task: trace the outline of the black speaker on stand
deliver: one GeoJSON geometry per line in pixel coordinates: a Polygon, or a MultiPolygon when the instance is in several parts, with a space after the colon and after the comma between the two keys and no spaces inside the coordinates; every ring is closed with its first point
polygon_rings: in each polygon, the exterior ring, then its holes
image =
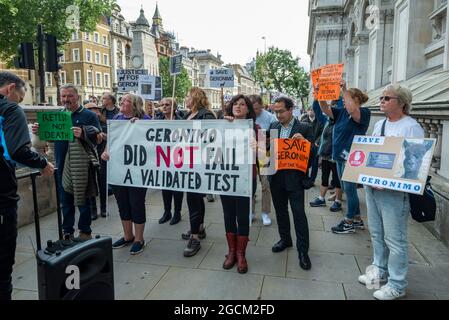
{"type": "MultiPolygon", "coordinates": [[[[97,236],[93,239],[82,242],[77,242],[70,240],[63,240],[61,212],[58,194],[56,190],[59,241],[48,241],[45,249],[41,249],[41,241],[35,179],[40,173],[36,171],[30,174],[32,185],[36,231],[37,249],[36,255],[37,265],[38,294],[40,300],[114,300],[114,280],[112,250],[112,238],[97,236]]],[[[55,169],[55,187],[57,182],[55,169]]]]}

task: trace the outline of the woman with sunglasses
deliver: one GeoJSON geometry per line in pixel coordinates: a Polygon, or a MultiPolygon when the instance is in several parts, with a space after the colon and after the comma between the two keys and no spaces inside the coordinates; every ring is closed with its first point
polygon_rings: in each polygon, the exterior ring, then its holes
{"type": "MultiPolygon", "coordinates": [[[[385,284],[373,293],[374,298],[381,300],[391,300],[400,298],[406,295],[408,264],[408,251],[407,226],[410,209],[408,193],[364,186],[367,206],[369,226],[373,248],[373,257],[372,264],[368,266],[365,273],[358,278],[359,282],[367,286],[385,284]]],[[[412,99],[412,94],[409,89],[397,84],[386,86],[380,99],[380,111],[385,113],[386,119],[381,120],[376,123],[372,135],[377,136],[390,136],[412,138],[424,138],[424,131],[418,122],[409,116],[412,99]]]]}
{"type": "MultiPolygon", "coordinates": [[[[361,106],[368,101],[368,96],[360,90],[356,88],[351,88],[347,90],[344,80],[341,84],[343,94],[344,108],[330,107],[326,101],[319,101],[321,109],[328,117],[334,121],[332,148],[332,158],[336,163],[338,176],[341,179],[353,140],[355,135],[365,135],[369,125],[371,114],[369,109],[361,106]]],[[[341,181],[342,186],[347,198],[347,211],[344,219],[338,225],[331,228],[332,232],[338,234],[344,234],[355,233],[356,228],[364,230],[364,224],[361,218],[359,200],[357,192],[357,184],[345,181],[341,181]]]]}
{"type": "MultiPolygon", "coordinates": [[[[183,192],[168,190],[162,190],[162,194],[164,206],[164,212],[163,216],[159,220],[159,224],[163,224],[170,220],[170,225],[174,225],[178,223],[181,219],[181,212],[184,193],[183,192]],[[174,201],[174,212],[172,217],[171,208],[172,198],[174,201]]],[[[177,110],[177,104],[175,99],[169,98],[165,98],[160,101],[159,105],[162,109],[161,113],[155,115],[155,120],[182,120],[182,118],[179,114],[177,110]],[[173,107],[173,116],[172,113],[172,105],[173,107]]]]}

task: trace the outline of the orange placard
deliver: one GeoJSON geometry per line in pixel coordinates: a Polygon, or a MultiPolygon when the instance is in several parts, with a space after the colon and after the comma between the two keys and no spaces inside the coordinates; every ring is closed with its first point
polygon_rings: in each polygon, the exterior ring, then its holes
{"type": "Polygon", "coordinates": [[[277,154],[276,157],[276,170],[299,170],[306,173],[310,154],[311,144],[308,140],[304,139],[276,139],[277,154]]]}
{"type": "Polygon", "coordinates": [[[318,83],[320,76],[321,72],[321,68],[317,68],[319,69],[312,70],[311,74],[312,84],[312,88],[314,97],[316,98],[316,95],[315,88],[318,83]]]}
{"type": "Polygon", "coordinates": [[[342,77],[344,66],[344,64],[333,64],[324,66],[320,70],[320,74],[318,80],[319,88],[317,96],[317,100],[321,101],[338,100],[340,96],[340,84],[342,77]]]}

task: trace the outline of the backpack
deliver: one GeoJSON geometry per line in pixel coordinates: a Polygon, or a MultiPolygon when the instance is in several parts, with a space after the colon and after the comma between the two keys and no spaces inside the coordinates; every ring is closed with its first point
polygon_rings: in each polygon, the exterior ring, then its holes
{"type": "MultiPolygon", "coordinates": [[[[431,184],[430,185],[431,176],[428,175],[423,195],[420,195],[409,193],[410,213],[413,219],[418,222],[426,222],[435,220],[436,208],[436,203],[434,195],[431,184]]],[[[386,120],[383,121],[381,132],[381,136],[385,136],[385,132],[386,120]]]]}

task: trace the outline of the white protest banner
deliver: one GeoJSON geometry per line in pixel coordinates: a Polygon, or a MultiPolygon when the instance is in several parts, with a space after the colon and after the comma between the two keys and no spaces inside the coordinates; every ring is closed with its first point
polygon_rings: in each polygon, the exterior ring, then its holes
{"type": "Polygon", "coordinates": [[[148,75],[148,70],[144,69],[118,69],[117,72],[117,82],[118,92],[127,92],[132,91],[136,92],[138,91],[139,81],[139,76],[144,75],[148,75]]]}
{"type": "Polygon", "coordinates": [[[252,193],[253,151],[249,144],[250,138],[253,133],[253,125],[252,120],[236,120],[232,122],[220,120],[192,121],[183,120],[177,121],[149,120],[142,120],[131,123],[130,121],[108,120],[108,145],[110,157],[108,164],[108,183],[112,185],[141,187],[211,194],[221,194],[251,197],[252,193]]]}
{"type": "Polygon", "coordinates": [[[433,152],[436,143],[436,139],[418,139],[398,137],[360,136],[355,136],[351,148],[342,178],[345,181],[358,183],[374,187],[423,195],[425,188],[426,181],[432,160],[433,152]]]}
{"type": "Polygon", "coordinates": [[[149,75],[140,75],[139,78],[138,93],[143,99],[148,100],[159,101],[162,93],[161,81],[160,77],[153,76],[149,75]],[[157,100],[156,97],[160,97],[157,100]],[[158,95],[158,91],[160,92],[158,95]]]}
{"type": "Polygon", "coordinates": [[[210,87],[213,88],[232,88],[235,86],[234,81],[234,71],[231,69],[213,69],[209,70],[209,77],[210,87]]]}

